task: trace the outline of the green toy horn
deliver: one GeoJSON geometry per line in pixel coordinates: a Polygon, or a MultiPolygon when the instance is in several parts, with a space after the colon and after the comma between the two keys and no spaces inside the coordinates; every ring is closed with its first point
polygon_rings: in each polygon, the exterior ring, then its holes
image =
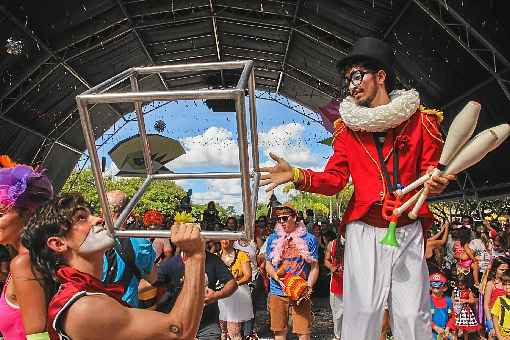
{"type": "Polygon", "coordinates": [[[396,237],[396,230],[397,224],[395,220],[394,222],[392,217],[392,221],[389,224],[387,232],[384,238],[380,242],[381,244],[395,247],[399,247],[399,244],[396,237]]]}

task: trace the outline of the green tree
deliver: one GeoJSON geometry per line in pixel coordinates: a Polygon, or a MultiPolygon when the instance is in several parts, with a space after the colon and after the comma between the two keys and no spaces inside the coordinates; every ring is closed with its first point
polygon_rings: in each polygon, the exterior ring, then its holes
{"type": "Polygon", "coordinates": [[[256,214],[256,218],[258,218],[261,216],[267,216],[269,212],[269,208],[267,203],[258,203],[257,205],[256,214]]]}
{"type": "MultiPolygon", "coordinates": [[[[148,210],[157,210],[169,216],[173,216],[179,206],[180,201],[186,194],[184,190],[172,181],[166,180],[157,180],[152,182],[134,209],[135,213],[142,214],[148,210]]],[[[85,169],[81,172],[73,171],[65,183],[62,189],[63,192],[80,192],[96,213],[100,207],[99,202],[99,198],[92,173],[91,169],[85,169]]],[[[125,192],[130,199],[143,184],[144,178],[135,177],[127,178],[104,177],[105,186],[108,191],[115,190],[119,190],[125,192]]]]}
{"type": "MultiPolygon", "coordinates": [[[[335,218],[340,218],[346,210],[349,201],[353,193],[353,186],[349,184],[340,192],[333,196],[328,196],[296,190],[292,182],[283,187],[282,191],[291,197],[290,202],[299,210],[304,211],[311,208],[320,219],[325,219],[329,218],[330,212],[330,208],[332,208],[332,216],[335,218]]],[[[268,211],[267,203],[259,203],[257,206],[256,216],[267,215],[268,211]]]]}

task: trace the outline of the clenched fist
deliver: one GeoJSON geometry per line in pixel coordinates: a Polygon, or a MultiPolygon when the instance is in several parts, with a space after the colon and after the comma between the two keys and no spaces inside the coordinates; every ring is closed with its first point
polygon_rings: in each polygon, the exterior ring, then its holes
{"type": "Polygon", "coordinates": [[[184,255],[188,257],[192,257],[194,255],[201,255],[205,254],[205,243],[201,236],[200,232],[201,230],[199,224],[193,223],[177,223],[172,226],[171,231],[171,242],[183,251],[184,255]]]}

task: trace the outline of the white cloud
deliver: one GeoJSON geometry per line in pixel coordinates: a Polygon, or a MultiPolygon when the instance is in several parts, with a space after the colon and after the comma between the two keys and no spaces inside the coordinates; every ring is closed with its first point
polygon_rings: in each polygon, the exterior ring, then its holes
{"type": "MultiPolygon", "coordinates": [[[[226,167],[239,168],[239,153],[237,141],[234,137],[232,132],[222,127],[210,127],[203,134],[191,137],[187,137],[180,140],[187,153],[167,164],[170,168],[175,169],[187,167],[226,167]]],[[[266,132],[259,132],[259,152],[265,154],[268,158],[270,151],[284,158],[293,165],[304,167],[312,167],[316,168],[322,166],[323,160],[311,151],[304,141],[305,128],[302,124],[296,123],[290,123],[277,126],[272,128],[266,132]]],[[[265,166],[273,163],[264,162],[265,166]]]]}
{"type": "Polygon", "coordinates": [[[269,157],[269,151],[279,156],[284,158],[293,165],[304,167],[317,166],[321,160],[315,155],[311,151],[305,143],[303,137],[305,130],[304,125],[297,123],[290,123],[275,127],[266,132],[259,133],[259,142],[263,152],[269,157]]]}
{"type": "MultiPolygon", "coordinates": [[[[210,167],[228,167],[239,169],[237,140],[233,137],[233,133],[225,128],[217,127],[211,127],[202,134],[197,136],[183,138],[181,142],[187,153],[166,165],[170,168],[175,169],[189,167],[203,167],[205,172],[210,167]]],[[[304,141],[305,127],[298,123],[291,123],[277,126],[266,132],[259,132],[259,149],[261,157],[264,153],[268,159],[270,151],[284,158],[293,165],[320,171],[326,163],[323,159],[313,154],[304,141]]],[[[241,184],[239,179],[228,180],[212,179],[206,181],[207,190],[203,191],[194,191],[192,197],[193,203],[205,204],[213,200],[224,207],[233,206],[240,213],[242,209],[241,184]]],[[[277,197],[281,202],[287,201],[291,196],[282,192],[283,187],[279,187],[274,190],[277,197]]],[[[267,202],[269,197],[265,192],[265,188],[260,188],[258,198],[259,203],[267,202]]],[[[274,161],[270,159],[261,163],[261,167],[274,165],[274,161]]],[[[190,181],[177,182],[182,186],[190,185],[190,181]]]]}
{"type": "Polygon", "coordinates": [[[224,207],[233,206],[239,213],[242,209],[241,184],[239,179],[210,179],[206,181],[207,191],[201,192],[193,192],[192,199],[193,203],[205,204],[210,201],[214,201],[218,204],[224,207]]]}
{"type": "Polygon", "coordinates": [[[173,169],[188,167],[205,167],[205,168],[222,166],[223,167],[238,167],[239,161],[237,141],[233,137],[232,132],[224,128],[218,127],[209,127],[203,134],[191,137],[187,137],[180,140],[181,143],[186,151],[186,153],[175,160],[166,165],[173,169]]]}

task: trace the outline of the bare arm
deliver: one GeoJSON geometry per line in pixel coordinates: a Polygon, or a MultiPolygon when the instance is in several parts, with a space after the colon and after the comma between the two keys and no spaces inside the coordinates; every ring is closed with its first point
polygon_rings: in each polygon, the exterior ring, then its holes
{"type": "Polygon", "coordinates": [[[443,226],[443,234],[441,240],[441,246],[445,245],[447,241],[449,232],[449,223],[447,222],[445,222],[443,226]]]}
{"type": "Polygon", "coordinates": [[[206,294],[205,300],[205,304],[210,304],[217,301],[217,300],[225,298],[230,296],[237,290],[238,286],[234,278],[225,284],[221,290],[217,291],[209,290],[206,294]]]}
{"type": "Polygon", "coordinates": [[[476,304],[477,302],[477,300],[472,292],[470,292],[469,297],[467,303],[472,304],[476,304]]]}
{"type": "Polygon", "coordinates": [[[277,273],[272,264],[270,261],[266,260],[265,265],[267,276],[275,280],[279,283],[282,288],[285,287],[285,286],[281,280],[278,276],[277,273]]]}
{"type": "Polygon", "coordinates": [[[46,332],[47,314],[47,310],[45,292],[32,272],[31,267],[29,254],[22,254],[13,259],[10,266],[17,300],[20,307],[21,313],[26,334],[32,334],[46,332]]]}
{"type": "Polygon", "coordinates": [[[308,278],[308,286],[310,287],[314,287],[317,281],[319,274],[319,262],[317,261],[311,263],[311,269],[308,278]]]}
{"type": "Polygon", "coordinates": [[[427,239],[430,240],[436,240],[440,237],[444,230],[447,225],[447,221],[436,234],[429,238],[427,239]]]}
{"type": "Polygon", "coordinates": [[[333,267],[331,260],[331,250],[330,250],[333,244],[333,241],[330,241],[326,248],[325,256],[324,261],[324,266],[330,270],[332,272],[333,272],[337,269],[333,267]]]}
{"type": "Polygon", "coordinates": [[[250,263],[251,262],[247,261],[243,263],[242,262],[242,266],[243,276],[237,281],[237,285],[240,286],[248,283],[251,282],[252,276],[252,272],[251,268],[250,263]]]}
{"type": "Polygon", "coordinates": [[[484,293],[484,297],[483,301],[484,305],[484,310],[485,314],[489,319],[491,316],[491,311],[489,306],[491,293],[493,288],[493,281],[488,281],[485,288],[484,293]]]}
{"type": "Polygon", "coordinates": [[[466,253],[469,257],[470,258],[474,261],[478,261],[477,260],[473,251],[469,246],[467,243],[464,245],[464,249],[466,253]]]}

